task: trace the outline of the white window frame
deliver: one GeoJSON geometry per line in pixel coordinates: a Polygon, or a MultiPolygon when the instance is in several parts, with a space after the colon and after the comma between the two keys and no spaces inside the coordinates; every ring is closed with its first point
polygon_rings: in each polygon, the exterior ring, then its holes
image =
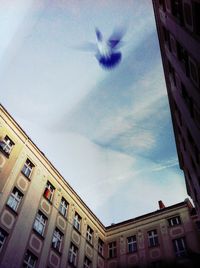
{"type": "Polygon", "coordinates": [[[87,229],[86,235],[86,239],[91,245],[93,242],[93,230],[92,229],[88,224],[87,229]]]}
{"type": "Polygon", "coordinates": [[[45,229],[46,227],[47,219],[43,214],[42,212],[38,211],[34,222],[34,227],[33,225],[34,230],[36,230],[39,234],[43,236],[44,234],[45,229]]]}
{"type": "Polygon", "coordinates": [[[67,216],[68,208],[69,205],[67,201],[62,197],[59,208],[60,213],[65,217],[67,216]]]}
{"type": "Polygon", "coordinates": [[[2,229],[0,227],[0,252],[1,252],[5,243],[7,236],[6,232],[2,229]]]}
{"type": "Polygon", "coordinates": [[[127,238],[128,252],[131,253],[138,251],[137,250],[137,242],[136,235],[132,236],[127,238]]]}
{"type": "Polygon", "coordinates": [[[7,205],[15,211],[17,211],[21,201],[23,197],[23,194],[15,187],[9,197],[7,203],[7,205]]]}
{"type": "Polygon", "coordinates": [[[187,252],[186,245],[184,237],[179,238],[173,240],[173,241],[175,253],[176,257],[181,257],[185,256],[187,252]],[[184,249],[181,249],[179,248],[180,244],[179,246],[179,242],[180,240],[183,248],[184,249]]]}
{"type": "Polygon", "coordinates": [[[5,153],[9,155],[10,155],[11,152],[14,145],[14,142],[6,135],[2,141],[0,141],[0,146],[5,153]]]}
{"type": "Polygon", "coordinates": [[[33,163],[27,158],[25,163],[24,164],[23,168],[22,169],[22,173],[28,178],[30,178],[34,167],[33,163]]]}
{"type": "Polygon", "coordinates": [[[168,219],[168,222],[170,227],[174,226],[179,225],[181,224],[181,220],[180,216],[175,216],[173,217],[168,219]]]}
{"type": "Polygon", "coordinates": [[[23,267],[30,268],[35,268],[36,266],[37,259],[33,254],[28,251],[28,253],[27,251],[24,259],[23,267]],[[34,262],[33,265],[30,263],[31,261],[32,258],[34,262]],[[28,255],[27,260],[26,259],[26,255],[28,255]],[[26,266],[24,266],[25,263],[26,266]]]}
{"type": "Polygon", "coordinates": [[[53,248],[54,248],[60,252],[61,250],[62,242],[63,238],[63,234],[56,228],[54,231],[52,240],[52,244],[53,248]]]}
{"type": "Polygon", "coordinates": [[[157,245],[159,245],[158,236],[157,230],[150,230],[152,231],[148,231],[148,239],[149,247],[159,246],[157,245]],[[152,240],[152,244],[151,242],[152,240]]]}
{"type": "Polygon", "coordinates": [[[47,181],[44,193],[45,197],[51,202],[52,202],[55,189],[53,185],[48,181],[47,181]],[[50,195],[50,197],[47,197],[45,193],[47,192],[45,191],[49,191],[50,195]]]}
{"type": "Polygon", "coordinates": [[[75,211],[74,222],[73,220],[73,225],[79,232],[81,228],[81,219],[80,215],[76,212],[75,211]]]}
{"type": "Polygon", "coordinates": [[[90,260],[86,257],[85,256],[84,263],[84,268],[91,268],[91,264],[92,264],[90,260]]]}
{"type": "Polygon", "coordinates": [[[98,242],[98,252],[103,256],[104,243],[99,237],[98,242]]]}
{"type": "Polygon", "coordinates": [[[71,243],[69,251],[69,254],[68,259],[69,263],[74,265],[75,266],[77,265],[77,261],[78,249],[73,243],[71,243]]]}
{"type": "Polygon", "coordinates": [[[108,245],[108,254],[109,258],[113,258],[117,256],[117,248],[116,241],[112,241],[114,242],[110,242],[108,245]]]}

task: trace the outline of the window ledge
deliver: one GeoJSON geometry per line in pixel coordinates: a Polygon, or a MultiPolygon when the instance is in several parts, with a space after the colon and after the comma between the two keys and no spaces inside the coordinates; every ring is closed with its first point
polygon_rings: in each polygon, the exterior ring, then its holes
{"type": "Polygon", "coordinates": [[[53,204],[51,200],[49,200],[43,193],[43,197],[52,205],[53,204]]]}
{"type": "Polygon", "coordinates": [[[65,217],[58,209],[59,214],[66,220],[67,220],[67,214],[65,217]]]}
{"type": "Polygon", "coordinates": [[[6,203],[6,207],[16,216],[18,216],[18,212],[16,211],[6,203]]]}
{"type": "Polygon", "coordinates": [[[68,260],[68,265],[69,263],[70,267],[76,268],[77,266],[72,263],[68,260]]]}
{"type": "Polygon", "coordinates": [[[78,230],[73,224],[73,228],[80,236],[81,234],[80,230],[78,230]]]}
{"type": "Polygon", "coordinates": [[[86,241],[88,244],[89,245],[93,248],[94,248],[94,246],[91,242],[86,239],[86,241]]]}
{"type": "Polygon", "coordinates": [[[32,229],[37,236],[43,240],[46,238],[38,232],[38,231],[33,228],[32,229]]]}
{"type": "Polygon", "coordinates": [[[127,254],[133,254],[137,253],[138,250],[134,250],[136,251],[127,251],[127,254]]]}
{"type": "Polygon", "coordinates": [[[161,244],[157,244],[155,245],[149,245],[148,248],[153,248],[161,246],[159,245],[161,244]]]}
{"type": "Polygon", "coordinates": [[[104,259],[105,261],[105,257],[99,252],[98,251],[98,255],[104,259]]]}
{"type": "Polygon", "coordinates": [[[62,255],[61,251],[60,251],[57,249],[52,245],[51,244],[51,249],[54,251],[60,256],[62,255]]]}
{"type": "Polygon", "coordinates": [[[21,173],[24,177],[30,181],[31,181],[30,177],[28,177],[22,170],[21,173]]]}
{"type": "Polygon", "coordinates": [[[10,154],[11,153],[6,153],[0,146],[0,152],[7,158],[9,158],[10,154]]]}

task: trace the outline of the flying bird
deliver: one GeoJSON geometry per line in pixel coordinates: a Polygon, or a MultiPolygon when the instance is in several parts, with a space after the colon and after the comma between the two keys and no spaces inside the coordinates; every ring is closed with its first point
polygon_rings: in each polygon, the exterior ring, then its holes
{"type": "Polygon", "coordinates": [[[120,27],[122,28],[116,28],[108,39],[105,39],[102,34],[98,28],[95,28],[96,37],[97,39],[96,43],[89,43],[83,47],[82,48],[82,49],[92,51],[90,50],[95,51],[95,56],[99,63],[102,68],[107,69],[111,69],[117,66],[120,62],[122,58],[122,54],[119,50],[123,43],[122,41],[122,37],[123,37],[125,32],[125,28],[120,27]]]}
{"type": "Polygon", "coordinates": [[[124,34],[124,31],[120,30],[119,29],[114,31],[108,40],[106,40],[104,39],[102,34],[98,28],[95,29],[97,40],[97,51],[96,55],[95,55],[100,65],[104,68],[109,69],[113,68],[120,63],[122,57],[122,53],[119,50],[120,47],[122,43],[121,40],[124,34]]]}

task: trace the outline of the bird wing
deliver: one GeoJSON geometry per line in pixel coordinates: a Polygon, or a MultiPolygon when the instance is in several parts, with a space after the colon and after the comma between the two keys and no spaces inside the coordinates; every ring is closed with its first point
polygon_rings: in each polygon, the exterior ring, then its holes
{"type": "Polygon", "coordinates": [[[107,42],[109,46],[113,49],[119,48],[119,45],[121,45],[121,40],[125,33],[125,28],[123,27],[118,28],[114,29],[114,30],[107,42]]]}
{"type": "Polygon", "coordinates": [[[96,35],[97,37],[97,39],[100,43],[103,39],[103,36],[99,29],[97,28],[95,28],[96,35]]]}

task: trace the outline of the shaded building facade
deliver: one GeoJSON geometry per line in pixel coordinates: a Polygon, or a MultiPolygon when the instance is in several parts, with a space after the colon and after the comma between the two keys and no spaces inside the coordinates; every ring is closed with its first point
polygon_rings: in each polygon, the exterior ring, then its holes
{"type": "Polygon", "coordinates": [[[200,19],[200,0],[153,0],[153,4],[161,53],[167,89],[176,144],[180,167],[184,173],[186,183],[187,191],[193,200],[200,219],[200,19]]]}
{"type": "Polygon", "coordinates": [[[0,268],[35,267],[61,268],[68,267],[88,268],[143,267],[160,267],[167,262],[189,265],[183,267],[192,267],[194,260],[193,255],[198,258],[200,251],[199,231],[197,227],[197,216],[194,209],[189,200],[167,207],[160,201],[158,210],[148,214],[109,226],[105,227],[70,186],[56,169],[2,106],[0,106],[0,268]]]}

